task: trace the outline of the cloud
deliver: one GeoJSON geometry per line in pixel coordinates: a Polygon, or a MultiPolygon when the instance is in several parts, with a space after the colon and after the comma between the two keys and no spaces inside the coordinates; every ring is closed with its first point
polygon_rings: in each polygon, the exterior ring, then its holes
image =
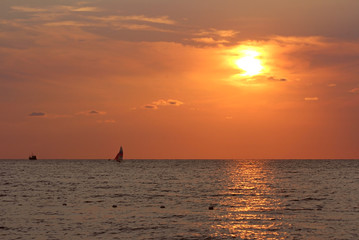
{"type": "Polygon", "coordinates": [[[89,116],[100,115],[104,115],[107,113],[103,111],[92,110],[88,110],[90,111],[86,111],[78,112],[77,115],[84,115],[89,116]]]}
{"type": "MultiPolygon", "coordinates": [[[[150,31],[162,33],[167,33],[174,34],[175,31],[167,28],[176,24],[176,22],[167,16],[154,17],[150,17],[143,15],[137,15],[117,16],[111,15],[109,16],[87,16],[82,19],[81,22],[77,22],[76,26],[87,27],[84,31],[90,31],[97,34],[101,34],[101,29],[103,31],[108,28],[113,30],[111,36],[113,37],[115,32],[130,30],[135,32],[140,31],[150,31]],[[97,28],[90,28],[95,27],[97,28]]],[[[71,22],[70,20],[66,22],[71,22]]]]}
{"type": "Polygon", "coordinates": [[[148,104],[143,107],[146,109],[158,109],[158,106],[156,105],[148,104]]]}
{"type": "MultiPolygon", "coordinates": [[[[278,83],[279,84],[283,82],[283,83],[288,81],[288,79],[284,78],[280,78],[272,76],[261,75],[261,74],[253,76],[243,76],[237,73],[229,77],[227,81],[231,84],[235,86],[261,86],[265,85],[278,83]]],[[[239,68],[237,71],[241,72],[239,68]]]]}
{"type": "Polygon", "coordinates": [[[54,5],[54,6],[47,8],[34,8],[23,6],[12,6],[11,8],[13,11],[30,13],[47,12],[56,12],[63,11],[82,12],[99,12],[100,10],[99,8],[95,7],[79,7],[64,5],[54,5]]]}
{"type": "Polygon", "coordinates": [[[185,103],[182,102],[182,101],[171,99],[166,100],[162,99],[158,99],[160,100],[155,101],[150,104],[147,104],[143,106],[144,108],[149,109],[157,109],[161,106],[179,106],[185,103]]]}
{"type": "MultiPolygon", "coordinates": [[[[234,30],[228,29],[204,28],[201,26],[188,26],[188,20],[183,19],[182,22],[173,19],[169,16],[160,14],[147,14],[123,11],[120,15],[116,15],[112,9],[108,9],[104,6],[100,7],[92,5],[88,2],[80,2],[72,4],[62,5],[51,5],[44,7],[13,6],[12,11],[26,14],[26,22],[19,18],[11,20],[27,30],[29,26],[40,26],[37,28],[31,28],[31,30],[40,31],[45,27],[57,27],[62,28],[62,32],[66,29],[75,28],[81,29],[82,31],[97,35],[128,41],[153,42],[179,42],[183,44],[207,46],[222,45],[228,45],[237,42],[236,37],[239,32],[234,30]],[[154,34],[147,34],[148,30],[154,34]]],[[[43,31],[48,31],[48,28],[43,31]]]]}
{"type": "Polygon", "coordinates": [[[184,103],[178,100],[171,99],[165,100],[161,99],[152,103],[155,105],[160,106],[179,106],[183,104],[184,103]]]}
{"type": "Polygon", "coordinates": [[[33,112],[28,115],[31,117],[42,117],[46,115],[45,113],[41,112],[33,112]]]}
{"type": "Polygon", "coordinates": [[[219,44],[228,43],[229,41],[223,39],[221,40],[215,40],[214,38],[210,37],[205,37],[201,38],[192,38],[192,41],[199,42],[199,43],[212,44],[219,44]]]}
{"type": "Polygon", "coordinates": [[[272,76],[270,77],[268,77],[267,80],[274,81],[284,82],[288,80],[284,78],[276,78],[272,76]]]}
{"type": "Polygon", "coordinates": [[[46,119],[56,119],[71,118],[74,116],[70,114],[56,114],[40,112],[33,112],[28,115],[28,116],[33,117],[46,117],[46,119]]]}
{"type": "MultiPolygon", "coordinates": [[[[77,116],[75,115],[90,116],[97,116],[104,115],[107,113],[103,111],[90,110],[92,111],[87,111],[79,112],[75,114],[49,114],[42,112],[33,112],[28,115],[28,116],[33,117],[45,117],[48,119],[52,119],[67,118],[71,118],[77,116]]],[[[98,120],[105,123],[109,123],[115,121],[113,120],[98,120]]]]}
{"type": "Polygon", "coordinates": [[[177,23],[173,20],[172,20],[167,16],[154,17],[150,17],[142,15],[135,15],[119,16],[115,16],[111,15],[113,16],[104,16],[96,17],[94,16],[89,18],[92,19],[99,21],[112,23],[122,21],[122,22],[126,21],[127,22],[132,21],[141,22],[154,23],[158,24],[173,25],[177,23]]]}
{"type": "Polygon", "coordinates": [[[351,93],[359,93],[359,88],[355,88],[348,91],[351,93]]]}
{"type": "Polygon", "coordinates": [[[172,100],[170,99],[166,102],[170,105],[180,106],[180,105],[184,104],[184,103],[178,100],[172,100]]]}
{"type": "Polygon", "coordinates": [[[231,30],[220,30],[213,28],[208,29],[210,30],[203,30],[195,34],[195,35],[202,36],[216,36],[224,38],[233,37],[239,33],[239,31],[231,30]]]}
{"type": "Polygon", "coordinates": [[[317,101],[320,99],[317,97],[305,97],[304,100],[307,101],[317,101]]]}
{"type": "Polygon", "coordinates": [[[80,27],[91,26],[93,25],[89,24],[73,21],[60,21],[56,22],[53,22],[45,23],[44,26],[49,26],[56,27],[65,26],[80,27]]]}
{"type": "Polygon", "coordinates": [[[149,17],[142,15],[134,15],[132,16],[121,16],[117,17],[121,20],[130,21],[139,21],[146,22],[163,24],[172,25],[176,23],[176,22],[170,19],[169,18],[168,16],[154,17],[149,17]]]}
{"type": "Polygon", "coordinates": [[[81,7],[79,8],[75,8],[71,9],[71,11],[78,12],[97,12],[101,10],[95,7],[81,7]]]}
{"type": "Polygon", "coordinates": [[[48,9],[37,8],[33,8],[21,6],[12,6],[11,9],[15,11],[22,12],[32,13],[41,12],[46,12],[47,10],[48,9]]]}
{"type": "Polygon", "coordinates": [[[215,29],[214,33],[221,37],[233,37],[241,32],[238,31],[232,30],[219,30],[215,29]]]}
{"type": "Polygon", "coordinates": [[[171,30],[162,29],[157,27],[155,27],[145,24],[131,24],[119,23],[115,25],[116,30],[120,30],[124,29],[136,31],[149,31],[166,32],[171,32],[171,30]]]}
{"type": "Polygon", "coordinates": [[[212,28],[211,28],[207,30],[202,30],[192,35],[196,36],[190,39],[192,42],[210,45],[214,45],[227,44],[231,43],[231,39],[233,42],[234,37],[239,33],[238,31],[230,30],[220,30],[212,28]]]}
{"type": "Polygon", "coordinates": [[[328,84],[328,87],[336,87],[338,85],[331,83],[333,84],[328,84]]]}
{"type": "Polygon", "coordinates": [[[80,28],[84,31],[93,33],[97,35],[109,35],[123,38],[123,34],[117,35],[115,34],[117,33],[129,30],[136,35],[138,31],[148,31],[157,32],[161,34],[165,33],[170,34],[174,34],[174,30],[168,29],[171,26],[176,24],[176,22],[167,16],[151,17],[143,15],[123,15],[125,16],[104,15],[100,9],[93,7],[85,7],[61,6],[56,6],[47,10],[47,12],[33,12],[33,18],[29,22],[34,21],[41,25],[48,27],[75,27],[80,28]],[[48,17],[52,15],[52,18],[48,17]]]}

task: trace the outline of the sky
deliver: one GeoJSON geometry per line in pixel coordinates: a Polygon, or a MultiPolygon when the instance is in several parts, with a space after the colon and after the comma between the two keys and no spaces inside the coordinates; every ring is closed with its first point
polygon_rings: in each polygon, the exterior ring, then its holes
{"type": "Polygon", "coordinates": [[[63,0],[1,0],[0,8],[0,158],[24,159],[32,152],[41,159],[77,158],[88,159],[105,159],[114,157],[122,144],[126,159],[162,159],[213,158],[217,159],[268,158],[359,158],[359,0],[255,0],[251,1],[235,0],[183,0],[179,1],[161,0],[93,0],[85,1],[63,0]]]}

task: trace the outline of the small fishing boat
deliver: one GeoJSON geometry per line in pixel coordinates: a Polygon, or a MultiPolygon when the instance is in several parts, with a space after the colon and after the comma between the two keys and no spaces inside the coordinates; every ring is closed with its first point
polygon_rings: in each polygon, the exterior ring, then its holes
{"type": "Polygon", "coordinates": [[[37,160],[37,159],[36,155],[32,154],[29,156],[29,160],[37,160]]]}
{"type": "Polygon", "coordinates": [[[121,146],[119,151],[115,158],[114,159],[115,161],[120,162],[123,160],[123,150],[122,146],[121,146]]]}

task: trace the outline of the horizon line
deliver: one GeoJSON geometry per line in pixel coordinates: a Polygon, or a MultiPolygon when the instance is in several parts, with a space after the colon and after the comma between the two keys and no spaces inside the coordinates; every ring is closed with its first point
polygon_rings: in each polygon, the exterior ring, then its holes
{"type": "MultiPolygon", "coordinates": [[[[129,158],[127,159],[122,159],[125,160],[359,160],[359,158],[129,158]]],[[[37,161],[40,160],[108,160],[115,160],[111,158],[39,158],[41,159],[37,159],[37,161]]],[[[29,160],[26,158],[0,158],[0,160],[29,160]]]]}

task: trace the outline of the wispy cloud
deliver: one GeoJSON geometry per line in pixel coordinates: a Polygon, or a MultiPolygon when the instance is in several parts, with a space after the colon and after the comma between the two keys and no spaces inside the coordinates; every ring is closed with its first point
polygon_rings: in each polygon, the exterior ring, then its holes
{"type": "Polygon", "coordinates": [[[220,30],[212,28],[211,28],[207,30],[201,30],[192,34],[195,36],[190,39],[190,40],[194,42],[199,43],[210,45],[214,45],[227,44],[231,42],[235,36],[239,33],[238,31],[230,30],[220,30]]]}
{"type": "Polygon", "coordinates": [[[207,30],[202,30],[197,33],[195,33],[195,35],[202,36],[215,36],[225,38],[233,37],[238,34],[239,34],[239,31],[231,30],[220,30],[213,28],[211,28],[207,30]]]}
{"type": "Polygon", "coordinates": [[[143,106],[145,109],[158,109],[158,106],[156,105],[151,104],[148,104],[143,106]]]}
{"type": "Polygon", "coordinates": [[[254,76],[248,77],[244,77],[240,74],[237,73],[228,78],[226,81],[235,86],[240,86],[238,87],[247,86],[261,86],[271,84],[275,84],[275,83],[279,84],[283,83],[288,82],[288,78],[282,78],[273,76],[269,76],[269,77],[264,74],[262,76],[261,74],[254,76]]]}
{"type": "Polygon", "coordinates": [[[161,99],[157,101],[154,101],[153,103],[154,105],[161,106],[179,106],[183,104],[184,103],[178,100],[171,99],[165,100],[161,99]]]}
{"type": "Polygon", "coordinates": [[[86,16],[83,22],[89,25],[92,24],[95,26],[100,26],[104,27],[111,28],[117,31],[120,30],[147,31],[162,32],[167,32],[169,33],[174,31],[168,28],[168,26],[177,24],[176,22],[167,16],[154,17],[150,17],[142,15],[129,15],[125,16],[117,15],[111,15],[109,16],[86,16]]]}
{"type": "Polygon", "coordinates": [[[219,44],[228,43],[229,41],[223,39],[219,40],[215,40],[214,38],[210,37],[204,37],[202,38],[192,38],[193,41],[201,43],[210,44],[219,44]]]}
{"type": "Polygon", "coordinates": [[[45,12],[49,10],[42,8],[34,8],[22,6],[13,6],[10,8],[14,11],[23,12],[32,13],[41,12],[45,12]]]}
{"type": "Polygon", "coordinates": [[[93,26],[93,24],[84,23],[77,21],[56,21],[58,22],[53,22],[45,23],[44,26],[51,26],[55,27],[66,26],[81,27],[88,26],[93,26]]]}
{"type": "Polygon", "coordinates": [[[10,8],[14,11],[21,12],[33,13],[44,12],[57,12],[62,11],[62,12],[66,11],[73,12],[97,12],[101,11],[100,9],[96,7],[92,7],[88,6],[82,7],[66,5],[57,5],[47,8],[35,8],[24,6],[13,6],[10,8]]]}
{"type": "Polygon", "coordinates": [[[17,28],[23,28],[37,26],[39,27],[29,29],[29,30],[49,33],[48,29],[42,29],[41,26],[63,28],[62,31],[67,28],[81,28],[82,31],[97,35],[106,36],[119,39],[142,41],[172,41],[195,45],[219,45],[230,44],[238,33],[238,31],[230,30],[224,30],[212,28],[201,30],[195,26],[191,26],[189,31],[186,22],[179,22],[167,15],[151,16],[151,14],[126,14],[126,12],[118,15],[111,9],[102,9],[96,6],[92,6],[85,2],[81,2],[73,5],[55,5],[44,7],[13,6],[11,10],[26,14],[26,22],[21,19],[16,19],[10,22],[15,22],[19,24],[17,28]],[[153,33],[147,37],[147,33],[139,34],[140,31],[153,33]],[[127,35],[121,34],[116,34],[125,30],[127,35]],[[129,33],[127,30],[134,31],[129,33]]]}
{"type": "MultiPolygon", "coordinates": [[[[45,117],[48,119],[70,118],[72,118],[78,116],[99,116],[106,115],[107,113],[103,111],[91,110],[87,111],[84,111],[73,114],[58,114],[54,113],[36,112],[29,113],[28,116],[33,117],[45,117]]],[[[97,120],[105,123],[111,123],[115,122],[115,120],[97,120]]]]}
{"type": "Polygon", "coordinates": [[[171,32],[171,30],[164,29],[160,28],[145,24],[134,24],[120,23],[116,23],[118,24],[114,24],[114,26],[116,29],[117,30],[125,29],[130,30],[132,30],[139,31],[137,30],[148,31],[167,32],[171,32]]]}
{"type": "Polygon", "coordinates": [[[359,93],[359,88],[355,88],[348,91],[351,93],[359,93]]]}
{"type": "Polygon", "coordinates": [[[267,80],[271,81],[275,81],[284,82],[288,80],[284,78],[278,78],[271,76],[267,78],[267,80]]]}
{"type": "Polygon", "coordinates": [[[304,100],[307,101],[317,101],[320,99],[317,97],[305,97],[304,100]]]}
{"type": "Polygon", "coordinates": [[[42,117],[48,119],[56,119],[67,118],[71,118],[74,116],[70,114],[57,114],[41,112],[33,112],[28,115],[28,116],[33,117],[42,117]]]}
{"type": "Polygon", "coordinates": [[[150,104],[147,104],[143,106],[146,109],[157,109],[161,106],[179,106],[185,103],[182,102],[182,101],[171,99],[166,100],[162,99],[158,99],[160,100],[155,101],[150,104]]]}
{"type": "MultiPolygon", "coordinates": [[[[165,32],[170,33],[174,31],[168,28],[169,26],[178,24],[168,16],[157,16],[153,17],[144,15],[105,15],[106,11],[104,11],[98,7],[86,6],[55,5],[47,8],[32,8],[24,6],[13,6],[11,10],[28,14],[27,22],[24,22],[20,19],[11,22],[13,27],[13,22],[17,22],[19,27],[23,27],[29,25],[34,25],[50,27],[77,27],[88,32],[90,27],[92,33],[103,34],[100,29],[108,28],[114,31],[128,30],[137,31],[142,31],[165,32]],[[95,31],[93,27],[97,28],[95,31]],[[85,27],[89,27],[86,30],[85,27]]],[[[8,21],[6,25],[11,24],[8,21]]],[[[42,30],[38,28],[37,30],[42,30]]]]}
{"type": "Polygon", "coordinates": [[[31,117],[44,117],[46,114],[43,112],[33,112],[28,115],[31,117]]]}
{"type": "Polygon", "coordinates": [[[86,111],[78,112],[77,115],[93,116],[98,115],[103,115],[107,114],[106,112],[102,111],[92,110],[88,110],[90,111],[86,111]]]}
{"type": "Polygon", "coordinates": [[[78,12],[97,12],[102,11],[98,8],[94,7],[81,7],[77,8],[72,8],[71,11],[78,12]]]}
{"type": "Polygon", "coordinates": [[[167,16],[154,17],[150,17],[143,15],[122,15],[124,16],[118,15],[113,15],[109,16],[92,16],[88,18],[91,19],[104,22],[108,22],[112,23],[120,21],[125,22],[133,21],[140,22],[154,23],[161,24],[172,25],[176,24],[176,22],[167,16]]]}
{"type": "Polygon", "coordinates": [[[155,23],[162,24],[172,25],[176,23],[173,19],[172,21],[168,16],[152,17],[148,17],[143,15],[135,15],[131,16],[118,16],[119,21],[120,20],[129,21],[138,21],[155,23]]]}

